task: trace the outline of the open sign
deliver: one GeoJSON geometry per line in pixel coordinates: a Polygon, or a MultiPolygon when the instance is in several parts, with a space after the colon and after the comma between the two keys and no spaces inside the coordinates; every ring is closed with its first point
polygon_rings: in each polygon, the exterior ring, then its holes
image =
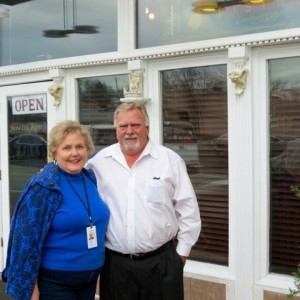
{"type": "Polygon", "coordinates": [[[32,95],[12,96],[12,111],[13,115],[28,114],[46,113],[47,111],[47,94],[36,94],[32,95]]]}

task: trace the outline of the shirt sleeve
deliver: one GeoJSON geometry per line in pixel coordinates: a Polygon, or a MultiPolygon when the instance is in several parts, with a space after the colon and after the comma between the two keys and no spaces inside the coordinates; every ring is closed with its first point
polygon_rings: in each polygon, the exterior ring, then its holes
{"type": "Polygon", "coordinates": [[[201,223],[200,212],[196,196],[185,165],[184,161],[180,158],[173,166],[173,170],[175,177],[175,181],[174,183],[175,187],[174,196],[175,208],[177,215],[179,228],[177,236],[178,241],[177,250],[178,254],[182,256],[189,256],[192,247],[198,240],[201,228],[201,223]]]}

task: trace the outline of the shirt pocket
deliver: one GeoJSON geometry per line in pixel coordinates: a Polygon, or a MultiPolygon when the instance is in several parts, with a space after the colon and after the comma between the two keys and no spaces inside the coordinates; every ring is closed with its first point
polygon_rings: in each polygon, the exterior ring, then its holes
{"type": "Polygon", "coordinates": [[[165,186],[164,181],[151,179],[147,181],[146,197],[146,201],[151,203],[153,204],[160,205],[165,204],[166,200],[166,195],[165,186]]]}

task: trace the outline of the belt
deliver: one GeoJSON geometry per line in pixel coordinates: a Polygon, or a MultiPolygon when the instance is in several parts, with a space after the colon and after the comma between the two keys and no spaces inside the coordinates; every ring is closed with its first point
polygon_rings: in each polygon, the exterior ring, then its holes
{"type": "Polygon", "coordinates": [[[151,256],[157,255],[158,254],[169,248],[174,244],[173,239],[172,239],[155,250],[148,252],[144,253],[126,254],[121,253],[110,249],[108,247],[107,250],[108,252],[114,254],[132,259],[133,260],[142,260],[151,256]]]}

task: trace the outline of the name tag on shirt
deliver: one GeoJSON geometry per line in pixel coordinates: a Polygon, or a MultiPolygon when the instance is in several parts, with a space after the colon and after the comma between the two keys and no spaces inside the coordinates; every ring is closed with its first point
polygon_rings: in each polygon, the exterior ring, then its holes
{"type": "Polygon", "coordinates": [[[96,226],[89,226],[86,228],[87,236],[88,249],[94,248],[98,246],[97,243],[97,239],[96,226]]]}

